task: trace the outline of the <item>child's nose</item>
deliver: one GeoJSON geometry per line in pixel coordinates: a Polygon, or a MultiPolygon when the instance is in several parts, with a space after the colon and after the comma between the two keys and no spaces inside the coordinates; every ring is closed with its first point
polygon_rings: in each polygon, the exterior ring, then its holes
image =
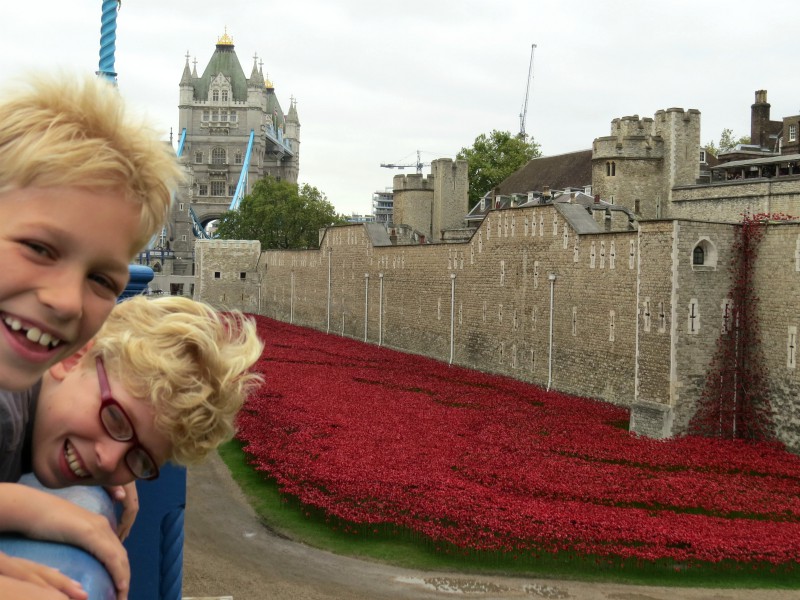
{"type": "Polygon", "coordinates": [[[109,437],[97,442],[95,451],[97,460],[97,466],[100,471],[110,474],[116,472],[125,462],[125,457],[130,447],[130,443],[116,441],[109,437]]]}
{"type": "Polygon", "coordinates": [[[65,271],[53,277],[46,285],[39,289],[39,298],[40,302],[51,309],[60,320],[79,319],[83,311],[84,295],[84,278],[82,274],[65,271]]]}

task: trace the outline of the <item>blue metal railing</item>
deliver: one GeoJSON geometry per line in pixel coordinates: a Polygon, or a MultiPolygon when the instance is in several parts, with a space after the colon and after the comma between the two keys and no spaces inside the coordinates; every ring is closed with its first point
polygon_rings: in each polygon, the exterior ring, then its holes
{"type": "MultiPolygon", "coordinates": [[[[84,550],[70,545],[29,539],[13,535],[3,535],[0,539],[0,551],[9,555],[34,561],[57,569],[74,580],[80,583],[89,596],[89,600],[114,600],[116,596],[115,586],[105,568],[92,556],[84,550]]],[[[77,486],[58,490],[46,490],[33,475],[29,474],[20,479],[20,483],[55,494],[90,511],[107,517],[112,527],[116,527],[116,518],[111,500],[108,495],[102,488],[77,486]]]]}

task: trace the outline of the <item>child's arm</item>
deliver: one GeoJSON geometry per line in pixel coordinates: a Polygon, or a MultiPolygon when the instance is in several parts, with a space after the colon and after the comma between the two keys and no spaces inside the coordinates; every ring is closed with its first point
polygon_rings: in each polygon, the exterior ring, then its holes
{"type": "Polygon", "coordinates": [[[22,598],[40,600],[62,600],[67,598],[77,600],[87,600],[88,596],[79,583],[67,577],[55,569],[25,559],[13,557],[0,553],[0,598],[22,598]]]}
{"type": "Polygon", "coordinates": [[[130,569],[126,552],[107,519],[52,494],[19,484],[11,483],[0,483],[0,530],[17,532],[31,538],[66,543],[83,548],[104,564],[116,586],[118,600],[126,600],[130,582],[130,569]]]}

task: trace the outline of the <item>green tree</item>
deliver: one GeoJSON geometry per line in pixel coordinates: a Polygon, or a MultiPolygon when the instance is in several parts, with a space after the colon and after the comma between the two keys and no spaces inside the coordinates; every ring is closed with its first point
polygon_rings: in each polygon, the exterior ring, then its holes
{"type": "Polygon", "coordinates": [[[469,196],[469,207],[471,208],[479,201],[481,197],[530,160],[541,155],[540,146],[531,137],[530,141],[511,134],[510,132],[493,130],[489,135],[481,134],[475,140],[471,148],[462,148],[458,153],[456,158],[468,160],[469,196]]]}
{"type": "Polygon", "coordinates": [[[345,223],[345,218],[336,213],[334,207],[318,189],[307,184],[301,186],[269,177],[257,180],[250,194],[244,197],[238,209],[223,214],[217,229],[217,236],[222,239],[259,240],[263,249],[311,248],[319,245],[319,230],[327,225],[345,223]]]}
{"type": "Polygon", "coordinates": [[[708,142],[705,146],[706,151],[716,156],[721,153],[727,152],[732,150],[739,144],[749,144],[751,141],[750,136],[742,136],[738,138],[734,137],[732,129],[726,128],[721,133],[718,147],[713,140],[708,142]]]}

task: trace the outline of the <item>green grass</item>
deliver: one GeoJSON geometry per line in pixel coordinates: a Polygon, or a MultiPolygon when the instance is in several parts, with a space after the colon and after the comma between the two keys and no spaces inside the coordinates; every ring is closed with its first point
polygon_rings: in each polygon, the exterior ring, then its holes
{"type": "Polygon", "coordinates": [[[665,561],[647,565],[603,559],[598,563],[593,556],[562,555],[518,556],[496,553],[464,553],[456,547],[437,545],[416,533],[389,527],[374,528],[360,527],[327,518],[321,511],[302,506],[295,500],[280,494],[277,485],[249,465],[241,443],[235,440],[220,447],[219,453],[263,523],[275,533],[309,545],[336,553],[415,569],[503,575],[516,575],[665,586],[796,589],[800,588],[799,570],[773,569],[769,566],[736,564],[687,566],[665,561]]]}

